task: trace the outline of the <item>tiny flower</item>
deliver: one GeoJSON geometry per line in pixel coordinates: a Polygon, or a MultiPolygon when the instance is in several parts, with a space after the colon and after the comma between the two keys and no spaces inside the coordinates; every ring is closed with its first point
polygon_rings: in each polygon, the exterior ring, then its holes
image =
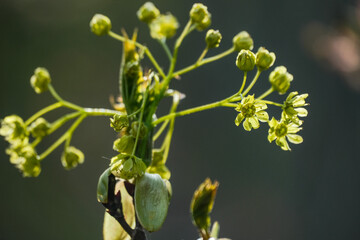
{"type": "Polygon", "coordinates": [[[2,121],[1,119],[0,135],[6,138],[5,139],[5,140],[11,143],[11,142],[24,139],[28,134],[25,123],[23,122],[22,118],[16,115],[9,115],[11,116],[6,116],[2,121]]]}
{"type": "Polygon", "coordinates": [[[253,40],[247,31],[243,31],[239,33],[233,38],[233,45],[236,51],[240,51],[243,49],[248,50],[252,50],[253,48],[253,40]]]}
{"type": "Polygon", "coordinates": [[[257,101],[254,99],[254,95],[249,95],[249,96],[243,99],[242,100],[235,109],[236,111],[240,112],[237,116],[235,120],[235,123],[238,127],[244,119],[246,120],[243,122],[243,126],[246,131],[251,131],[251,128],[256,129],[260,127],[259,121],[264,122],[268,121],[269,117],[266,111],[263,110],[267,109],[267,106],[265,103],[261,101],[257,101]]]}
{"type": "Polygon", "coordinates": [[[287,142],[287,140],[294,144],[299,144],[303,142],[303,138],[299,135],[295,134],[298,132],[302,129],[296,124],[290,121],[286,121],[283,117],[280,122],[278,121],[274,118],[273,118],[269,121],[269,125],[270,127],[268,133],[269,133],[268,138],[268,139],[270,143],[275,140],[276,140],[276,144],[282,148],[284,150],[291,150],[287,142]]]}
{"type": "Polygon", "coordinates": [[[72,146],[70,146],[66,148],[61,157],[61,162],[63,166],[66,170],[69,170],[76,167],[78,164],[82,164],[84,161],[84,154],[78,149],[72,146]]]}
{"type": "Polygon", "coordinates": [[[50,127],[50,123],[48,122],[43,118],[39,118],[31,124],[29,128],[30,132],[34,138],[43,137],[47,135],[47,131],[48,131],[50,127]]]}
{"type": "Polygon", "coordinates": [[[146,167],[144,163],[141,159],[134,156],[131,156],[127,154],[119,154],[111,159],[111,160],[110,166],[112,174],[117,177],[128,180],[134,178],[140,177],[141,176],[145,173],[146,167]]]}
{"type": "Polygon", "coordinates": [[[257,53],[256,54],[256,65],[260,71],[263,71],[268,69],[274,64],[276,57],[274,53],[269,51],[263,47],[260,47],[257,53]]]}
{"type": "Polygon", "coordinates": [[[221,33],[217,30],[211,29],[207,32],[205,40],[207,45],[207,48],[217,48],[219,45],[221,41],[222,37],[221,33]]]}
{"type": "Polygon", "coordinates": [[[239,69],[245,72],[247,72],[253,70],[255,65],[255,54],[249,50],[244,50],[244,49],[239,52],[239,53],[236,60],[236,64],[239,69]]]}
{"type": "Polygon", "coordinates": [[[116,114],[112,117],[114,118],[110,118],[110,126],[117,132],[119,132],[124,128],[129,126],[129,121],[127,115],[124,115],[116,114]]]}
{"type": "Polygon", "coordinates": [[[283,114],[284,114],[293,122],[297,124],[299,124],[300,121],[298,117],[305,117],[308,115],[308,111],[304,108],[302,107],[309,105],[309,104],[305,102],[305,100],[308,96],[308,94],[304,94],[298,95],[298,92],[291,92],[286,99],[282,108],[283,110],[283,114]]]}
{"type": "Polygon", "coordinates": [[[140,131],[139,136],[140,139],[144,138],[147,132],[147,127],[143,124],[145,123],[141,123],[140,128],[139,130],[139,123],[140,122],[136,121],[132,123],[131,126],[130,134],[135,138],[137,137],[138,133],[138,131],[140,131]]]}
{"type": "Polygon", "coordinates": [[[169,13],[165,15],[160,15],[150,23],[150,33],[152,38],[156,39],[160,39],[169,38],[175,35],[176,31],[179,26],[177,19],[171,14],[169,13]]]}
{"type": "Polygon", "coordinates": [[[113,148],[114,150],[119,152],[120,153],[125,153],[130,154],[132,153],[135,142],[135,140],[133,136],[125,135],[120,138],[114,141],[113,148]]]}
{"type": "Polygon", "coordinates": [[[139,10],[137,11],[137,15],[140,21],[142,21],[146,23],[149,23],[160,15],[160,12],[152,2],[146,2],[145,4],[141,6],[139,10]]]}
{"type": "Polygon", "coordinates": [[[281,94],[285,94],[288,89],[289,89],[290,85],[290,83],[293,79],[293,75],[287,72],[287,71],[286,67],[282,66],[278,66],[280,67],[277,67],[271,72],[269,76],[269,80],[274,90],[278,91],[280,95],[281,94]]]}
{"type": "Polygon", "coordinates": [[[110,19],[106,16],[101,14],[95,14],[91,20],[90,23],[90,27],[92,32],[96,35],[100,36],[105,35],[109,33],[112,27],[110,19]]]}
{"type": "Polygon", "coordinates": [[[200,3],[195,3],[190,11],[190,19],[194,25],[195,24],[196,24],[196,28],[200,31],[204,30],[211,25],[211,15],[208,11],[206,6],[200,3]]]}
{"type": "Polygon", "coordinates": [[[48,86],[51,82],[51,78],[49,73],[47,69],[40,67],[39,67],[35,69],[34,74],[30,79],[31,86],[34,88],[35,92],[39,94],[44,92],[48,90],[48,86]]]}

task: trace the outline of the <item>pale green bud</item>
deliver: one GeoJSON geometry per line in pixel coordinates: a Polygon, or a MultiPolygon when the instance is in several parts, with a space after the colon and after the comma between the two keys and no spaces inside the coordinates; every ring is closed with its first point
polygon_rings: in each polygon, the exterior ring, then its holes
{"type": "Polygon", "coordinates": [[[82,164],[84,161],[84,154],[78,149],[72,146],[70,146],[66,148],[61,157],[61,161],[64,168],[68,170],[69,170],[76,167],[78,164],[82,164]]]}
{"type": "Polygon", "coordinates": [[[260,47],[257,53],[256,54],[256,65],[260,71],[263,71],[268,69],[274,64],[276,57],[274,53],[269,51],[263,47],[260,47]]]}
{"type": "Polygon", "coordinates": [[[221,33],[217,30],[211,29],[209,31],[208,29],[205,40],[208,48],[217,48],[219,45],[221,41],[222,37],[221,33]]]}
{"type": "Polygon", "coordinates": [[[51,78],[49,73],[47,69],[40,67],[39,67],[35,69],[34,74],[30,79],[31,86],[34,88],[35,92],[39,94],[43,92],[48,90],[48,86],[51,82],[51,78]]]}
{"type": "Polygon", "coordinates": [[[149,23],[160,15],[160,12],[152,2],[146,2],[145,4],[141,6],[139,10],[137,11],[137,15],[140,21],[142,21],[146,23],[149,23]]]}
{"type": "Polygon", "coordinates": [[[40,174],[41,170],[40,162],[36,153],[34,149],[29,145],[27,147],[23,148],[21,154],[20,159],[22,159],[22,160],[17,166],[22,172],[24,177],[36,177],[40,174]]]}
{"type": "Polygon", "coordinates": [[[179,26],[177,19],[171,14],[169,13],[165,15],[160,15],[151,22],[149,26],[150,26],[150,31],[151,37],[155,39],[159,39],[170,38],[175,35],[176,31],[179,26]]]}
{"type": "Polygon", "coordinates": [[[30,132],[34,138],[43,137],[47,135],[47,132],[50,128],[50,123],[48,122],[43,118],[39,118],[31,124],[30,129],[29,127],[30,132]]]}
{"type": "Polygon", "coordinates": [[[137,132],[140,131],[139,136],[140,139],[144,138],[147,132],[147,127],[142,123],[141,122],[140,129],[139,131],[139,123],[138,121],[131,123],[131,128],[130,133],[135,139],[137,136],[137,132]]]}
{"type": "Polygon", "coordinates": [[[200,3],[195,3],[190,11],[190,19],[194,25],[195,24],[196,24],[196,28],[200,31],[204,30],[210,26],[211,22],[211,15],[208,11],[206,6],[200,3]]]}
{"type": "Polygon", "coordinates": [[[247,72],[253,70],[255,65],[255,54],[249,50],[241,50],[238,55],[236,60],[236,64],[239,69],[245,72],[247,72]]]}
{"type": "Polygon", "coordinates": [[[24,139],[28,134],[25,123],[23,122],[22,118],[16,115],[9,115],[11,116],[6,116],[2,121],[1,119],[0,135],[4,137],[5,137],[6,141],[11,142],[24,139]]]}
{"type": "Polygon", "coordinates": [[[120,154],[111,159],[110,168],[111,166],[111,172],[117,177],[128,180],[130,179],[139,177],[143,175],[146,169],[146,165],[144,163],[141,159],[134,156],[130,156],[126,154],[120,154]]]}
{"type": "Polygon", "coordinates": [[[282,66],[278,66],[280,67],[277,67],[271,72],[269,76],[269,80],[274,90],[278,91],[280,95],[281,94],[285,94],[288,89],[289,89],[290,85],[290,83],[293,79],[293,75],[287,72],[287,71],[286,67],[282,66]]]}
{"type": "Polygon", "coordinates": [[[124,128],[129,126],[129,121],[127,115],[124,115],[116,114],[112,117],[114,118],[110,118],[110,126],[117,132],[119,132],[124,128]]]}
{"type": "Polygon", "coordinates": [[[125,135],[120,138],[114,141],[113,148],[114,150],[120,152],[120,153],[124,153],[131,154],[132,153],[135,142],[134,138],[133,136],[125,135]]]}
{"type": "Polygon", "coordinates": [[[233,38],[233,45],[236,51],[240,51],[243,49],[248,50],[252,50],[253,48],[253,40],[247,31],[243,31],[239,33],[233,38]]]}
{"type": "Polygon", "coordinates": [[[92,32],[96,35],[100,36],[105,35],[109,33],[112,27],[110,19],[106,16],[101,14],[95,14],[91,20],[90,23],[90,27],[92,32]]]}

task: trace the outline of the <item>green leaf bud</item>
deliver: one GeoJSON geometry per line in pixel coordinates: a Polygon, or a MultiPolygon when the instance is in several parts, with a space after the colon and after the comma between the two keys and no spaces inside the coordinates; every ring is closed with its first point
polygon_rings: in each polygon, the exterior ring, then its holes
{"type": "Polygon", "coordinates": [[[78,149],[72,146],[70,146],[66,148],[61,157],[61,161],[64,168],[68,170],[69,170],[76,167],[78,164],[82,164],[84,161],[84,154],[78,149]]]}
{"type": "Polygon", "coordinates": [[[219,184],[216,180],[213,184],[209,178],[207,178],[198,188],[195,192],[192,200],[190,210],[191,210],[194,226],[195,224],[200,231],[208,232],[211,224],[210,214],[212,210],[214,203],[216,194],[219,184]]]}
{"type": "Polygon", "coordinates": [[[110,19],[106,16],[101,14],[95,14],[91,20],[90,22],[90,26],[91,30],[95,35],[100,36],[105,35],[109,33],[112,27],[110,19]]]}
{"type": "Polygon", "coordinates": [[[249,50],[241,50],[238,55],[236,60],[236,64],[239,69],[245,72],[247,72],[253,70],[255,65],[255,54],[249,50]]]}
{"type": "Polygon", "coordinates": [[[39,67],[35,69],[34,74],[30,79],[31,86],[34,88],[35,92],[39,94],[44,92],[48,90],[48,86],[51,82],[51,78],[49,73],[47,69],[40,67],[39,67]]]}
{"type": "Polygon", "coordinates": [[[50,123],[48,122],[43,118],[39,118],[31,124],[29,129],[31,134],[35,138],[41,137],[41,138],[47,135],[50,128],[50,123]]]}
{"type": "Polygon", "coordinates": [[[133,136],[125,135],[121,137],[114,141],[113,148],[114,150],[119,152],[122,153],[130,154],[132,153],[135,142],[135,140],[133,136]]]}
{"type": "Polygon", "coordinates": [[[293,75],[287,72],[287,71],[286,67],[282,66],[278,66],[280,67],[277,67],[271,72],[269,76],[269,80],[274,90],[278,91],[280,95],[281,94],[285,94],[288,89],[289,89],[290,85],[290,83],[293,79],[293,75]]]}
{"type": "Polygon", "coordinates": [[[211,15],[208,11],[206,6],[200,3],[194,3],[190,12],[190,19],[192,22],[192,23],[197,25],[197,29],[201,31],[205,29],[210,26],[211,22],[211,15]]]}
{"type": "Polygon", "coordinates": [[[269,51],[263,47],[260,47],[258,50],[257,54],[256,52],[256,65],[260,71],[263,71],[268,69],[274,64],[276,57],[274,53],[269,51]]]}
{"type": "Polygon", "coordinates": [[[0,135],[4,137],[6,141],[10,142],[11,143],[18,140],[22,141],[28,134],[25,123],[24,123],[22,118],[16,115],[10,115],[1,120],[0,135]]]}
{"type": "Polygon", "coordinates": [[[134,197],[136,214],[139,221],[144,228],[149,231],[152,232],[159,230],[164,222],[167,215],[168,208],[169,202],[169,193],[165,181],[157,174],[153,174],[145,173],[144,175],[136,180],[134,197]]]}
{"type": "Polygon", "coordinates": [[[207,45],[207,48],[217,48],[219,45],[221,41],[222,37],[221,33],[217,30],[211,29],[209,31],[208,29],[205,40],[207,45]]]}
{"type": "Polygon", "coordinates": [[[127,115],[124,115],[116,114],[112,117],[114,118],[110,118],[110,126],[117,132],[119,132],[124,128],[129,126],[129,121],[127,115]]]}
{"type": "Polygon", "coordinates": [[[108,203],[108,191],[109,181],[109,177],[111,173],[110,168],[108,168],[103,172],[99,178],[97,188],[97,198],[98,202],[100,202],[104,204],[108,203]]]}
{"type": "Polygon", "coordinates": [[[150,31],[151,37],[155,39],[159,39],[170,38],[175,35],[177,28],[178,30],[179,24],[177,20],[172,14],[168,13],[165,15],[160,15],[151,22],[149,26],[150,26],[150,31]]]}
{"type": "Polygon", "coordinates": [[[149,23],[160,15],[160,12],[152,2],[146,2],[145,4],[141,6],[139,10],[137,11],[137,15],[140,21],[142,21],[146,23],[149,23]]]}
{"type": "Polygon", "coordinates": [[[247,31],[243,31],[239,33],[233,38],[233,45],[236,51],[240,51],[243,49],[248,50],[252,50],[253,48],[253,40],[247,31]]]}
{"type": "Polygon", "coordinates": [[[145,137],[147,132],[147,127],[143,124],[145,123],[141,123],[140,128],[139,130],[139,123],[140,122],[136,121],[132,123],[131,126],[130,134],[135,138],[137,137],[137,132],[140,131],[139,136],[140,140],[141,139],[145,137]]]}

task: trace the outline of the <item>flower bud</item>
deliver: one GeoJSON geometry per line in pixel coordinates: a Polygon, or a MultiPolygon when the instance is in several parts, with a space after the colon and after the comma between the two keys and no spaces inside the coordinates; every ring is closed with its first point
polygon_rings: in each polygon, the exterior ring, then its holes
{"type": "Polygon", "coordinates": [[[268,69],[274,64],[276,57],[274,53],[269,51],[263,47],[260,47],[257,53],[256,54],[256,65],[260,71],[263,71],[268,69]]]}
{"type": "Polygon", "coordinates": [[[120,152],[120,153],[124,153],[131,154],[132,153],[135,142],[134,138],[133,136],[125,135],[120,138],[114,141],[113,148],[114,150],[120,152]]]}
{"type": "Polygon", "coordinates": [[[109,33],[112,27],[110,19],[106,16],[101,14],[95,14],[91,20],[90,23],[90,27],[92,32],[96,35],[100,36],[105,35],[109,33]]]}
{"type": "Polygon", "coordinates": [[[196,24],[196,28],[200,31],[204,30],[210,26],[211,22],[211,15],[208,11],[206,6],[200,3],[195,3],[190,11],[190,19],[194,25],[195,24],[196,24]]]}
{"type": "Polygon", "coordinates": [[[43,118],[39,118],[31,124],[30,128],[30,132],[34,138],[43,137],[47,135],[47,131],[48,131],[50,127],[50,123],[48,122],[43,118]]]}
{"type": "Polygon", "coordinates": [[[64,168],[68,170],[69,170],[76,167],[78,164],[82,164],[84,161],[84,154],[78,149],[72,146],[70,146],[66,148],[61,157],[61,161],[64,168]]]}
{"type": "Polygon", "coordinates": [[[243,49],[248,50],[252,50],[253,48],[253,40],[247,31],[243,31],[239,33],[233,38],[233,45],[236,51],[240,51],[243,49]]]}
{"type": "Polygon", "coordinates": [[[48,73],[47,69],[40,67],[39,67],[35,69],[34,74],[30,79],[31,86],[34,88],[35,92],[39,94],[48,90],[48,85],[50,84],[51,80],[49,72],[48,73]]]}
{"type": "Polygon", "coordinates": [[[18,167],[22,172],[24,177],[36,177],[40,174],[41,170],[40,162],[36,153],[34,149],[29,145],[22,149],[19,159],[21,159],[17,165],[17,169],[18,167]]]}
{"type": "Polygon", "coordinates": [[[238,55],[236,60],[236,64],[239,69],[245,72],[252,71],[255,65],[255,54],[249,50],[241,50],[238,55]]]}
{"type": "Polygon", "coordinates": [[[124,127],[128,127],[129,125],[129,121],[127,115],[124,115],[116,114],[112,117],[114,118],[110,118],[110,125],[116,132],[120,132],[124,127]]]}
{"type": "Polygon", "coordinates": [[[219,45],[221,41],[222,37],[221,33],[217,30],[211,29],[207,32],[205,40],[207,45],[207,48],[217,48],[219,45]]]}
{"type": "Polygon", "coordinates": [[[288,89],[289,89],[290,85],[290,83],[293,79],[293,75],[287,72],[287,71],[286,67],[282,66],[278,66],[280,67],[277,67],[271,72],[269,76],[269,80],[274,90],[278,91],[280,95],[281,94],[285,94],[288,89]]]}
{"type": "Polygon", "coordinates": [[[153,20],[160,15],[160,12],[152,2],[146,2],[145,4],[141,6],[139,10],[137,11],[137,15],[140,21],[142,21],[146,23],[150,23],[153,20]]]}
{"type": "Polygon", "coordinates": [[[139,136],[140,139],[144,138],[147,132],[147,129],[145,125],[143,124],[145,123],[141,123],[140,130],[139,127],[139,122],[137,121],[135,122],[133,122],[131,126],[130,134],[135,138],[137,137],[137,132],[140,131],[139,136]]]}
{"type": "Polygon", "coordinates": [[[110,165],[112,174],[117,177],[128,180],[130,179],[139,177],[143,175],[146,169],[146,165],[144,163],[141,159],[134,156],[130,156],[126,154],[119,154],[111,159],[111,161],[110,165]]]}
{"type": "Polygon", "coordinates": [[[6,116],[2,121],[1,119],[0,135],[4,137],[5,137],[6,141],[11,142],[24,139],[28,134],[26,128],[26,126],[23,121],[22,118],[16,115],[9,115],[11,116],[6,116]]]}
{"type": "Polygon", "coordinates": [[[150,23],[150,33],[152,38],[156,39],[160,39],[169,38],[175,35],[176,31],[179,26],[177,19],[171,14],[169,13],[165,15],[160,15],[156,18],[150,23]]]}

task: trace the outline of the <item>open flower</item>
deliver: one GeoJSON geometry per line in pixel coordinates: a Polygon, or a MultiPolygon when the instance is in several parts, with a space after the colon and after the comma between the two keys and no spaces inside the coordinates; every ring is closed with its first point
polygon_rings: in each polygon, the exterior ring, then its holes
{"type": "Polygon", "coordinates": [[[236,111],[240,112],[237,116],[235,120],[235,124],[238,126],[244,119],[243,125],[244,129],[250,132],[252,128],[256,129],[260,127],[259,121],[264,122],[268,121],[269,117],[266,111],[263,110],[267,109],[267,106],[265,103],[260,100],[256,100],[254,99],[254,95],[250,95],[242,100],[235,109],[236,111]]]}
{"type": "Polygon", "coordinates": [[[268,139],[270,143],[275,140],[276,140],[276,144],[286,151],[287,150],[291,150],[288,144],[287,140],[292,143],[295,144],[299,144],[303,142],[303,138],[295,133],[299,132],[302,128],[298,125],[290,121],[286,121],[283,117],[280,122],[278,121],[273,117],[269,123],[270,128],[269,129],[268,134],[269,132],[268,139]]]}
{"type": "Polygon", "coordinates": [[[309,104],[305,102],[305,100],[308,96],[308,94],[304,94],[298,95],[298,92],[294,91],[296,92],[291,92],[286,99],[282,108],[283,110],[283,114],[285,114],[287,118],[291,119],[291,121],[299,125],[301,121],[298,117],[305,117],[308,115],[308,111],[304,108],[302,107],[309,105],[309,104]]]}

